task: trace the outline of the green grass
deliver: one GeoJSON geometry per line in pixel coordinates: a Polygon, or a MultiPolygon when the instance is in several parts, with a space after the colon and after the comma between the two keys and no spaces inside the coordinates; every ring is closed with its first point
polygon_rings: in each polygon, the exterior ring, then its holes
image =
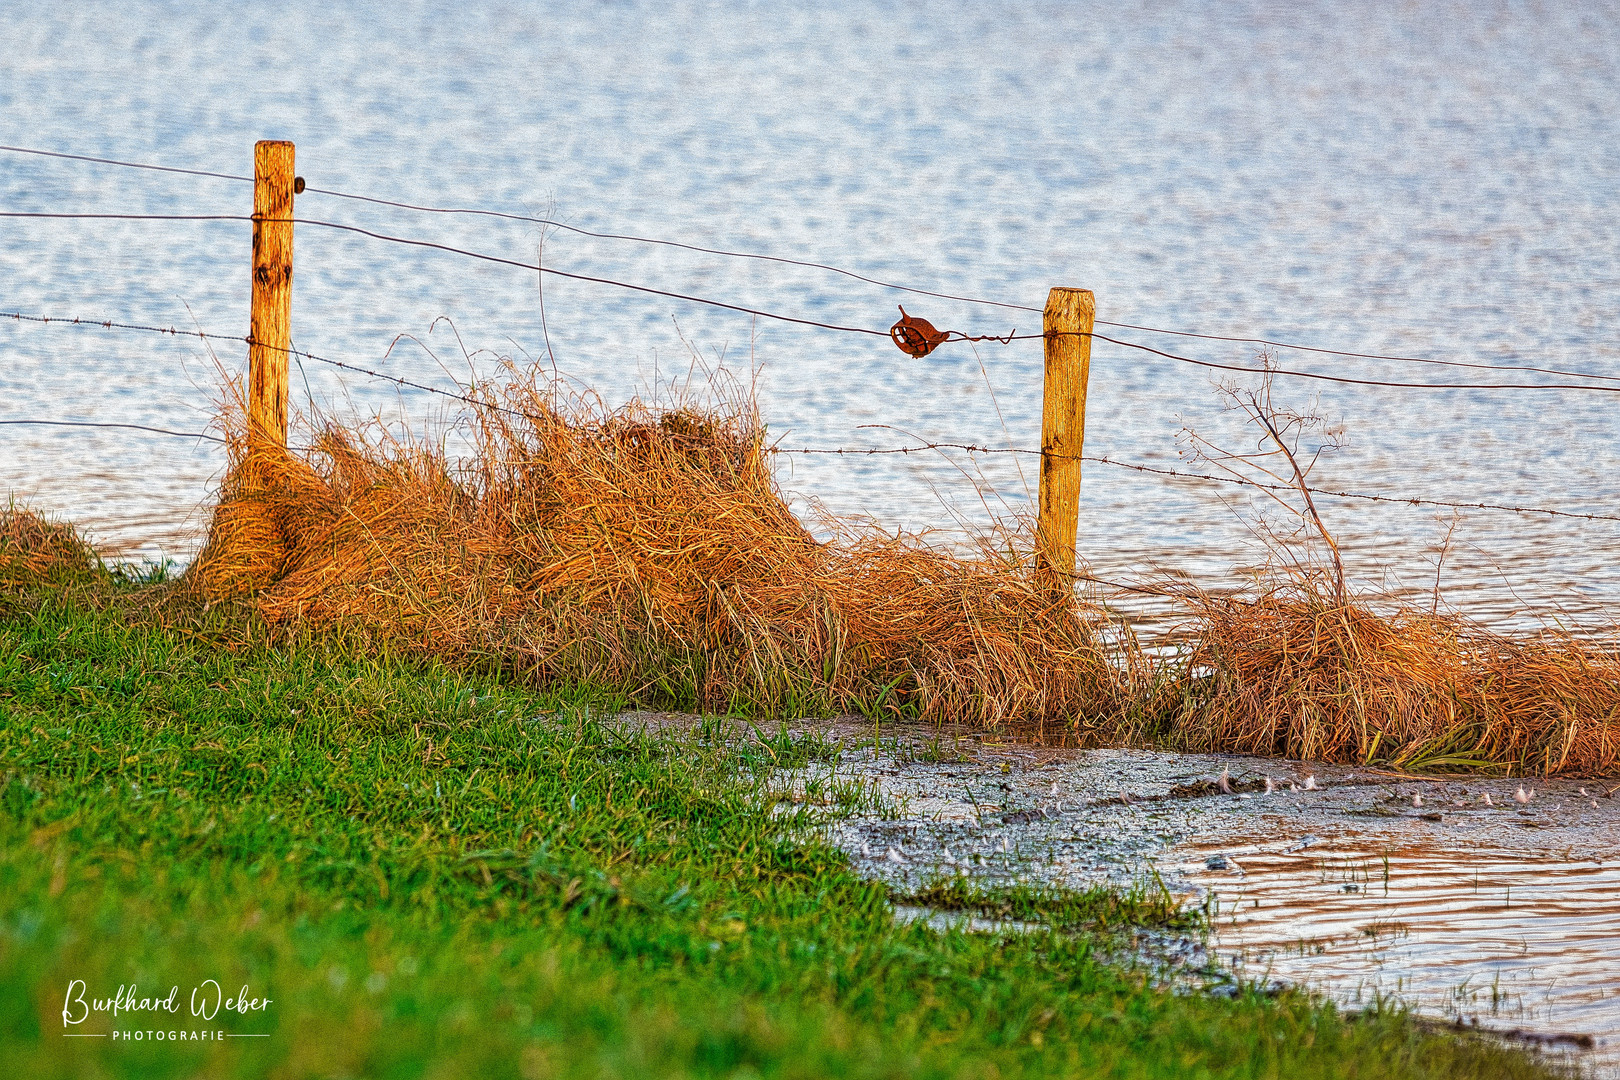
{"type": "MultiPolygon", "coordinates": [[[[293,647],[225,646],[192,630],[166,629],[120,606],[139,589],[128,582],[92,596],[61,588],[0,592],[0,1059],[12,1077],[181,1076],[1378,1077],[1543,1075],[1530,1059],[1488,1045],[1427,1034],[1398,1012],[1352,1019],[1295,994],[1218,1000],[1166,994],[1096,956],[1107,926],[1174,917],[1153,897],[1022,892],[999,900],[941,887],[931,900],[1011,913],[1052,930],[1000,938],[894,925],[889,898],[815,837],[814,824],[868,796],[847,788],[825,809],[769,801],[772,771],[838,752],[817,738],[730,738],[720,722],[683,734],[637,733],[603,721],[617,703],[579,688],[538,691],[314,641],[293,647]],[[73,979],[103,998],[125,984],[160,997],[178,985],[182,1016],[162,1023],[119,1017],[116,1027],[266,1033],[266,1038],[181,1043],[64,1038],[63,1001],[73,979]],[[204,1023],[186,1014],[189,991],[207,979],[272,1001],[263,1011],[204,1023]]],[[[96,1016],[81,1027],[108,1032],[115,1024],[96,1016]]]]}

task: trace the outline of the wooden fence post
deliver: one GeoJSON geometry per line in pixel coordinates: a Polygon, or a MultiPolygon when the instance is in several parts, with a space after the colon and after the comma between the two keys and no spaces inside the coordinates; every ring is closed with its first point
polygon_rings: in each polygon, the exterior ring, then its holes
{"type": "Polygon", "coordinates": [[[293,264],[293,203],[295,191],[294,143],[285,141],[259,141],[255,147],[255,181],[252,240],[252,286],[249,345],[248,417],[250,434],[285,448],[287,435],[288,361],[290,346],[290,306],[293,264]]]}
{"type": "Polygon", "coordinates": [[[1063,575],[1072,575],[1075,568],[1082,453],[1084,438],[1086,393],[1096,301],[1090,290],[1055,287],[1051,289],[1043,317],[1045,364],[1037,551],[1039,565],[1063,575]]]}

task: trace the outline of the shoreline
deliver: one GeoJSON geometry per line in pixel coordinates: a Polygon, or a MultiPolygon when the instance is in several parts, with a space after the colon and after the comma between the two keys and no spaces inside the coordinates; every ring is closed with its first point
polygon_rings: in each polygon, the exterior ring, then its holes
{"type": "MultiPolygon", "coordinates": [[[[882,808],[843,819],[826,832],[860,874],[889,888],[900,919],[1001,936],[1037,928],[1005,913],[939,904],[941,898],[1008,889],[1163,889],[1211,918],[1205,931],[1141,933],[1122,959],[1144,966],[1159,983],[1206,993],[1239,992],[1243,986],[1301,986],[1353,1012],[1375,999],[1401,1001],[1425,1021],[1562,1053],[1600,1080],[1620,1075],[1620,997],[1605,980],[1606,963],[1620,943],[1620,783],[1571,779],[1419,776],[1296,760],[1111,748],[1066,748],[985,735],[946,737],[926,724],[885,725],[883,752],[872,755],[873,725],[862,717],[787,722],[779,730],[848,747],[833,768],[780,774],[775,798],[784,805],[803,805],[808,791],[841,779],[878,791],[882,808]]],[[[690,730],[703,719],[685,714],[626,712],[607,721],[629,729],[690,730]]]]}

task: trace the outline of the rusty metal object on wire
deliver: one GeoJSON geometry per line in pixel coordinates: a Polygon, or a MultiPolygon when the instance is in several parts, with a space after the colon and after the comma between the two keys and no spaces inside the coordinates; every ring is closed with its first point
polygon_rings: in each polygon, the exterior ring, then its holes
{"type": "Polygon", "coordinates": [[[900,309],[902,318],[891,327],[889,332],[892,340],[903,352],[915,357],[925,357],[937,347],[949,339],[949,332],[941,332],[925,319],[909,316],[901,305],[900,309]]]}
{"type": "Polygon", "coordinates": [[[953,330],[942,331],[935,328],[928,320],[908,315],[901,305],[901,318],[889,330],[890,337],[902,351],[913,357],[925,357],[940,345],[950,341],[970,342],[989,341],[1009,343],[1016,338],[1016,328],[1009,335],[995,335],[991,334],[972,336],[953,330]]]}

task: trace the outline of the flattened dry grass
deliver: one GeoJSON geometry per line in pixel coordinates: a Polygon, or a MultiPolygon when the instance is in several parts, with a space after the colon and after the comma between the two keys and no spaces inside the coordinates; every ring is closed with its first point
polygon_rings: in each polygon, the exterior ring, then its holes
{"type": "Polygon", "coordinates": [[[1554,632],[1512,639],[1451,616],[1408,610],[1383,616],[1353,602],[1339,605],[1321,582],[1297,577],[1249,601],[1199,598],[1197,626],[1183,679],[1188,692],[1175,727],[1175,740],[1191,749],[1221,750],[1428,770],[1503,767],[1534,774],[1612,774],[1620,764],[1620,644],[1591,642],[1554,632]]]}
{"type": "Polygon", "coordinates": [[[775,484],[761,425],[751,408],[653,410],[637,403],[611,410],[582,397],[560,401],[551,386],[514,371],[508,381],[478,390],[471,458],[454,465],[437,451],[325,428],[309,455],[293,455],[236,431],[230,436],[231,465],[207,545],[189,574],[191,584],[210,600],[246,595],[271,626],[341,627],[445,660],[485,662],[548,683],[594,683],[642,699],[702,707],[901,712],[941,722],[1045,724],[1116,712],[1126,695],[1120,669],[1110,662],[1098,628],[1103,619],[1024,558],[987,546],[969,558],[934,550],[918,539],[841,528],[831,541],[816,541],[792,515],[775,484]]]}

